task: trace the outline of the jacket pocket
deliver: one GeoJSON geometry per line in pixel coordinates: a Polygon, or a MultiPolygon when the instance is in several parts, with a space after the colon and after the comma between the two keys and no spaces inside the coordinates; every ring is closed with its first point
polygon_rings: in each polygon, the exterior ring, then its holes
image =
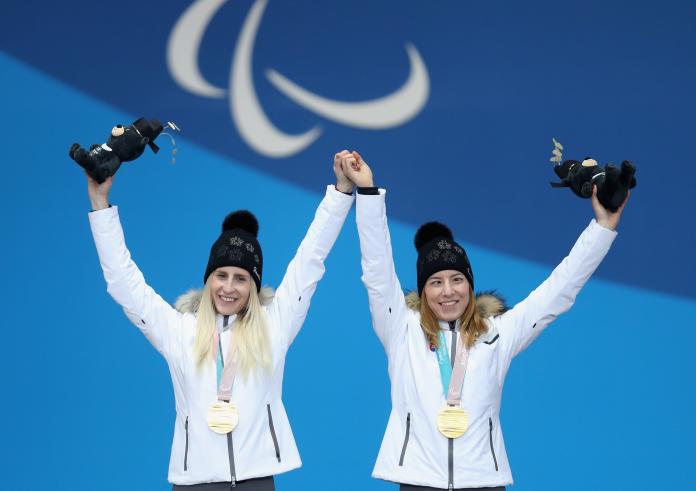
{"type": "Polygon", "coordinates": [[[405,455],[409,440],[410,432],[410,413],[408,413],[406,420],[406,427],[404,440],[400,457],[398,466],[403,466],[405,455]]]}
{"type": "Polygon", "coordinates": [[[267,410],[269,426],[270,431],[274,446],[275,451],[275,455],[279,463],[281,462],[281,458],[280,453],[279,446],[277,438],[274,427],[270,406],[270,404],[267,404],[267,410]]]}
{"type": "Polygon", "coordinates": [[[189,438],[189,429],[188,431],[189,419],[187,415],[185,422],[185,444],[184,465],[184,471],[187,471],[188,467],[188,460],[189,438]]]}
{"type": "Polygon", "coordinates": [[[493,426],[492,419],[493,418],[489,417],[489,440],[491,453],[496,471],[498,471],[499,470],[497,461],[494,449],[493,440],[493,426]]]}

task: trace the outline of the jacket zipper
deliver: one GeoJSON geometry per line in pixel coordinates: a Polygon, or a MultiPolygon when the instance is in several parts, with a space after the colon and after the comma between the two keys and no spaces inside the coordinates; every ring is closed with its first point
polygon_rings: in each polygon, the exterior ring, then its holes
{"type": "Polygon", "coordinates": [[[188,456],[189,440],[189,434],[188,429],[189,419],[187,415],[185,422],[185,446],[184,467],[184,471],[187,471],[187,460],[188,456]]]}
{"type": "Polygon", "coordinates": [[[232,436],[232,432],[226,434],[227,437],[228,451],[230,472],[231,476],[231,488],[236,488],[236,472],[235,467],[233,445],[232,436]]]}
{"type": "MultiPolygon", "coordinates": [[[[227,439],[228,453],[231,482],[230,481],[231,488],[236,488],[236,474],[234,456],[233,442],[232,437],[232,431],[226,434],[227,439]]],[[[219,355],[222,361],[223,366],[224,368],[224,360],[222,348],[221,339],[219,339],[219,346],[218,344],[219,355]]],[[[229,317],[228,315],[225,315],[223,321],[223,327],[226,327],[228,325],[229,317]]]]}
{"type": "Polygon", "coordinates": [[[399,461],[399,466],[403,466],[403,464],[408,443],[409,439],[410,431],[410,411],[407,415],[406,424],[406,429],[404,441],[399,461]]]}
{"type": "MultiPolygon", "coordinates": [[[[448,437],[448,490],[451,491],[454,489],[454,439],[448,437]]],[[[453,368],[456,355],[457,338],[456,321],[450,321],[449,326],[451,333],[451,362],[453,368]]],[[[445,398],[447,398],[447,394],[448,388],[444,388],[445,394],[445,398]]]]}
{"type": "Polygon", "coordinates": [[[270,404],[267,404],[267,409],[269,424],[270,431],[274,446],[275,450],[275,454],[278,462],[280,463],[281,461],[279,446],[278,442],[273,423],[271,411],[270,404]]]}
{"type": "Polygon", "coordinates": [[[499,470],[497,461],[494,449],[492,435],[493,428],[492,419],[493,418],[489,417],[489,438],[491,453],[494,461],[495,469],[497,472],[499,470]]]}

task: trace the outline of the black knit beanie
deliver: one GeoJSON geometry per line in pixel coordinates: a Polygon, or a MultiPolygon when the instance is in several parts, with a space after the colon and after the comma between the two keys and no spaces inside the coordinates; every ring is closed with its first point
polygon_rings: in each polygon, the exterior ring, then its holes
{"type": "Polygon", "coordinates": [[[215,269],[226,266],[233,266],[241,268],[249,272],[257,287],[257,293],[261,289],[261,284],[263,260],[262,251],[257,239],[259,226],[256,217],[250,212],[246,210],[238,210],[227,215],[222,224],[222,233],[212,246],[204,277],[204,284],[215,269]]]}
{"type": "Polygon", "coordinates": [[[417,265],[417,282],[419,297],[427,280],[431,275],[444,270],[455,270],[461,272],[467,279],[473,290],[474,286],[473,273],[465,249],[455,242],[451,231],[448,227],[438,222],[427,222],[419,228],[414,239],[415,246],[418,252],[417,265]]]}

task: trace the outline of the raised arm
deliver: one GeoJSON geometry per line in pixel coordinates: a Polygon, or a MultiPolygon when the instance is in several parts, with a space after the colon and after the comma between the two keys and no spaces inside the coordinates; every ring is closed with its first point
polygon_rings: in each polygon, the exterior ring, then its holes
{"type": "Polygon", "coordinates": [[[336,240],[354,200],[352,194],[353,184],[346,179],[340,168],[340,154],[336,154],[334,161],[334,169],[337,179],[337,184],[328,186],[324,198],[319,205],[312,222],[294,257],[289,264],[283,279],[268,310],[270,316],[276,316],[287,346],[291,344],[305,320],[313,294],[319,281],[323,277],[325,270],[324,262],[336,240]]]}
{"type": "Polygon", "coordinates": [[[362,279],[367,289],[373,327],[388,354],[396,343],[406,335],[406,324],[404,317],[407,311],[403,292],[395,271],[389,230],[386,217],[385,190],[375,188],[371,170],[356,151],[353,159],[347,158],[344,163],[346,173],[358,187],[356,210],[356,216],[361,249],[362,279]]]}
{"type": "Polygon", "coordinates": [[[492,321],[497,323],[502,348],[501,352],[506,358],[506,363],[529,345],[556,317],[569,309],[573,304],[577,295],[604,258],[617,235],[616,228],[626,202],[614,213],[609,212],[600,205],[596,197],[596,188],[592,198],[595,217],[579,237],[568,255],[553,271],[549,277],[526,298],[509,311],[492,321]]]}
{"type": "Polygon", "coordinates": [[[116,206],[109,206],[108,195],[113,182],[113,177],[108,178],[104,183],[100,184],[88,177],[88,192],[93,211],[89,213],[89,219],[100,262],[107,285],[107,290],[117,303],[122,306],[127,316],[143,333],[158,351],[166,357],[171,343],[171,328],[178,319],[179,314],[150,287],[146,283],[142,274],[132,259],[126,245],[116,206]]]}

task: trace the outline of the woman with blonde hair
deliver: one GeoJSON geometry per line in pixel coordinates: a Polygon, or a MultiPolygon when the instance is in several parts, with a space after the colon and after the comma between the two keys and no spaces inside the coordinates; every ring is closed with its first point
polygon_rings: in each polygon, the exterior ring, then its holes
{"type": "Polygon", "coordinates": [[[170,369],[176,402],[176,416],[168,477],[175,490],[221,490],[231,488],[262,491],[274,489],[273,476],[299,467],[301,462],[281,397],[286,352],[302,325],[318,282],[324,274],[324,262],[338,235],[353,201],[352,184],[341,171],[341,160],[348,152],[343,151],[334,157],[335,186],[329,186],[306,235],[275,293],[262,285],[263,255],[257,238],[258,222],[250,212],[241,210],[230,214],[224,220],[221,234],[211,247],[202,292],[189,292],[172,307],[147,284],[126,247],[117,207],[109,205],[108,196],[113,181],[111,177],[101,184],[88,177],[88,192],[92,207],[89,220],[109,293],[124,309],[125,313],[164,357],[170,369]]]}
{"type": "Polygon", "coordinates": [[[368,165],[355,153],[343,159],[344,171],[357,187],[356,214],[362,258],[363,280],[367,288],[373,326],[386,351],[391,385],[392,409],[372,477],[400,483],[402,491],[421,489],[503,489],[513,481],[505,450],[499,418],[503,384],[512,359],[525,348],[559,315],[571,307],[578,293],[605,256],[616,236],[615,230],[626,202],[614,214],[602,208],[594,193],[592,200],[595,217],[579,238],[569,254],[544,282],[523,300],[508,311],[501,299],[491,294],[474,296],[474,275],[464,248],[455,241],[448,227],[432,221],[419,228],[414,240],[418,255],[416,267],[417,291],[404,297],[394,266],[385,205],[385,190],[374,187],[372,173],[368,165]]]}

